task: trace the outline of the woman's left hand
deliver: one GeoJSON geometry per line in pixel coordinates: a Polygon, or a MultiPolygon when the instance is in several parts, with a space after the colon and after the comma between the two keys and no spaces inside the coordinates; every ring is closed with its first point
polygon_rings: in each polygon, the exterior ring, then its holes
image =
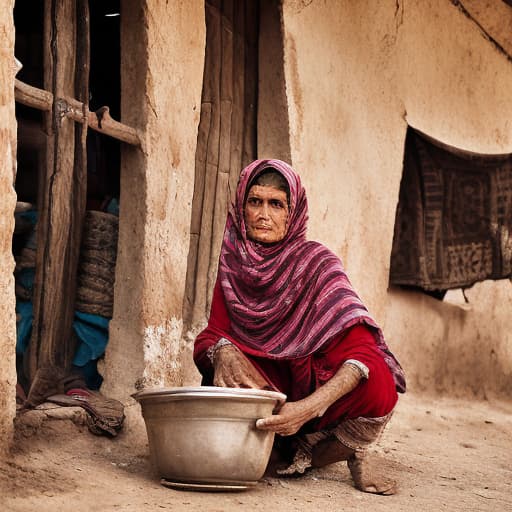
{"type": "Polygon", "coordinates": [[[322,416],[330,406],[338,399],[354,389],[362,378],[359,370],[352,365],[342,365],[334,377],[322,386],[318,388],[310,395],[299,401],[285,403],[276,415],[256,420],[256,427],[260,429],[273,431],[281,435],[286,436],[295,434],[305,423],[312,419],[322,416]]]}
{"type": "Polygon", "coordinates": [[[317,416],[316,413],[304,399],[296,402],[286,402],[281,408],[278,413],[269,417],[256,420],[256,427],[259,429],[273,431],[278,434],[284,436],[294,435],[306,422],[317,416]]]}

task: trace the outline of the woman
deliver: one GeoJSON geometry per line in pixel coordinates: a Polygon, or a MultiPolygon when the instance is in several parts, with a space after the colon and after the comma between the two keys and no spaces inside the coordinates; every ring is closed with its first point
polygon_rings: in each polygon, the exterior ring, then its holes
{"type": "Polygon", "coordinates": [[[397,391],[405,392],[405,381],[402,368],[386,346],[381,332],[352,288],[338,257],[320,243],[306,240],[307,199],[299,177],[290,166],[280,160],[257,160],[241,172],[234,205],[229,212],[225,230],[208,326],[196,339],[193,359],[203,376],[203,384],[231,387],[247,387],[279,390],[287,395],[288,400],[277,414],[257,421],[257,428],[274,431],[282,436],[294,436],[296,453],[289,467],[281,471],[282,475],[299,474],[310,468],[346,459],[356,487],[362,491],[393,495],[395,483],[377,476],[365,454],[365,448],[378,438],[390,417],[397,400],[397,391]]]}

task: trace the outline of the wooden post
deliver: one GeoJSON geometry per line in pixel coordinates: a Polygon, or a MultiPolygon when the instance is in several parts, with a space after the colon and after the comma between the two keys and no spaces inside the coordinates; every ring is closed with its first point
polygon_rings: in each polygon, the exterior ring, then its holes
{"type": "Polygon", "coordinates": [[[83,220],[85,211],[87,175],[85,139],[87,127],[66,116],[58,99],[77,96],[84,105],[84,117],[87,113],[89,61],[89,17],[87,0],[45,0],[45,89],[53,93],[53,109],[47,116],[47,128],[48,140],[45,176],[40,176],[40,189],[38,209],[36,277],[34,295],[34,319],[29,354],[29,373],[32,383],[28,399],[28,405],[34,405],[53,393],[62,391],[59,386],[71,363],[75,347],[72,327],[76,286],[76,276],[83,220]]]}

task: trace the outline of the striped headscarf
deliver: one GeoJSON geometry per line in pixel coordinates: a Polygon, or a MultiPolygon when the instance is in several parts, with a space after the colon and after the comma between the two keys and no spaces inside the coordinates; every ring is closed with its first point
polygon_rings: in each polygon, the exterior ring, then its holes
{"type": "Polygon", "coordinates": [[[257,160],[242,170],[237,188],[235,200],[229,211],[221,250],[218,273],[230,318],[233,337],[247,348],[252,354],[275,359],[292,359],[308,356],[325,346],[333,337],[342,333],[351,326],[362,323],[370,327],[378,346],[393,374],[399,391],[405,390],[405,381],[402,369],[386,345],[382,333],[353,289],[338,257],[320,243],[306,240],[306,228],[308,213],[306,194],[299,177],[288,164],[279,160],[257,160]],[[290,189],[288,227],[285,237],[279,242],[267,245],[248,239],[244,216],[244,203],[249,188],[256,177],[269,168],[276,169],[286,180],[290,189]]]}

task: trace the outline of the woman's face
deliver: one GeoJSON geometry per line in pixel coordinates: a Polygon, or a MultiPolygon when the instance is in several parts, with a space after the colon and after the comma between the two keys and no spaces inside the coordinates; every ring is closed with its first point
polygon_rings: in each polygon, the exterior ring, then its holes
{"type": "Polygon", "coordinates": [[[270,186],[253,185],[250,189],[245,203],[244,214],[248,237],[254,241],[268,244],[278,242],[284,238],[288,228],[287,224],[289,211],[286,192],[270,186]]]}

